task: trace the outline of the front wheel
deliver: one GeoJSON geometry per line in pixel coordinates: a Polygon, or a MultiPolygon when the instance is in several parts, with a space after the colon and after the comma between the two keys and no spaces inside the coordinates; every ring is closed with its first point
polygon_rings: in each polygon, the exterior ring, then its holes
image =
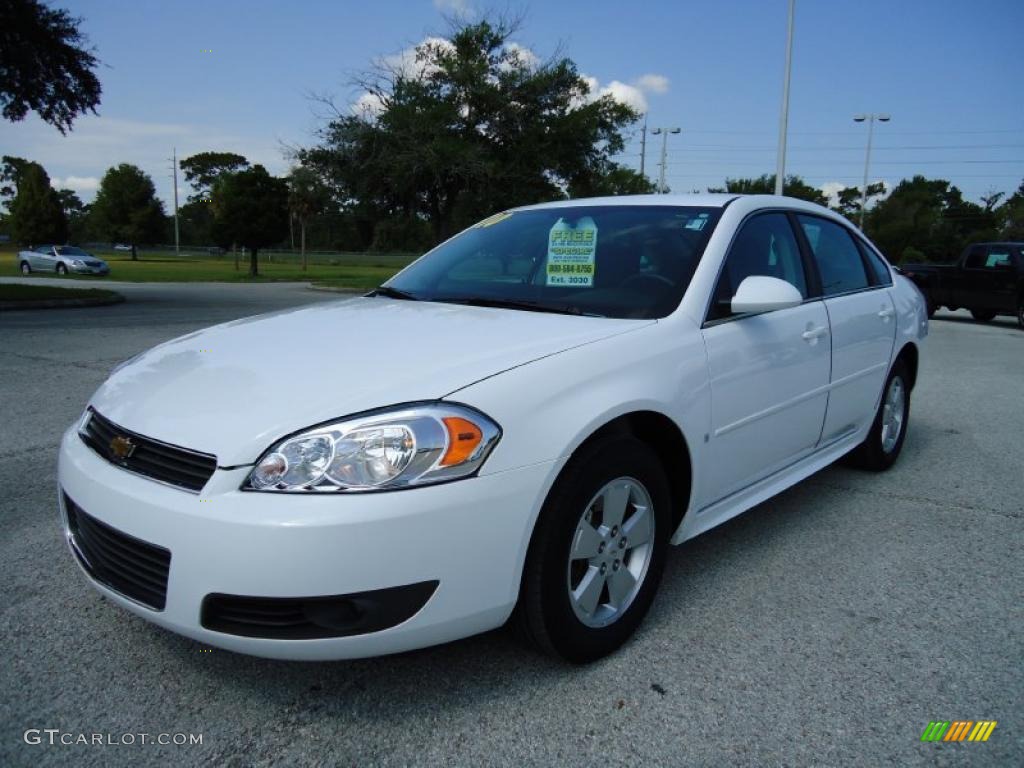
{"type": "Polygon", "coordinates": [[[541,650],[574,663],[592,662],[615,651],[634,633],[648,611],[661,578],[670,532],[670,491],[659,458],[649,446],[631,436],[607,438],[585,447],[567,464],[543,506],[528,552],[514,622],[526,639],[541,650]]]}
{"type": "Polygon", "coordinates": [[[27,261],[22,261],[20,264],[20,270],[23,275],[27,275],[31,274],[31,267],[27,261]]]}
{"type": "Polygon", "coordinates": [[[901,451],[905,439],[910,407],[910,389],[907,369],[903,361],[898,361],[894,366],[887,380],[883,396],[871,428],[864,442],[856,448],[852,455],[855,463],[863,468],[875,471],[883,471],[889,469],[896,461],[901,451]]]}
{"type": "Polygon", "coordinates": [[[995,318],[996,312],[985,310],[973,310],[972,308],[971,313],[974,319],[980,322],[989,322],[995,318]]]}
{"type": "Polygon", "coordinates": [[[58,275],[68,275],[68,270],[67,266],[62,263],[58,263],[57,268],[56,266],[56,271],[58,275]]]}

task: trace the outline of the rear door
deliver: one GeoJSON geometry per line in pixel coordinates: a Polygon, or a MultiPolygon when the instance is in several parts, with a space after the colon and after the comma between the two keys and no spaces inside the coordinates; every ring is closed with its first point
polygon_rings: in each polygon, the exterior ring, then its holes
{"type": "Polygon", "coordinates": [[[980,294],[978,308],[998,312],[1015,312],[1017,305],[1017,290],[1018,256],[1016,248],[1006,244],[993,244],[988,246],[979,281],[980,294]]]}
{"type": "Polygon", "coordinates": [[[895,306],[891,296],[892,282],[890,273],[872,261],[879,258],[849,230],[833,220],[801,213],[796,216],[819,273],[831,331],[832,357],[827,411],[820,443],[825,445],[850,434],[873,420],[887,374],[895,339],[895,306]]]}
{"type": "Polygon", "coordinates": [[[707,506],[775,472],[811,453],[818,441],[826,411],[830,364],[829,323],[823,301],[817,300],[789,217],[783,211],[756,213],[741,225],[726,257],[703,329],[709,369],[712,408],[708,450],[711,458],[701,476],[700,506],[707,506]],[[786,280],[799,289],[806,302],[795,308],[757,314],[734,315],[729,302],[744,277],[764,275],[786,280]]]}

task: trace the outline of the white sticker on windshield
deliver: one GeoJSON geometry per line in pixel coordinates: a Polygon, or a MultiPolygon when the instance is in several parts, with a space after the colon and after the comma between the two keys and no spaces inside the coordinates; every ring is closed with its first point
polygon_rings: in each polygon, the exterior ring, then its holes
{"type": "Polygon", "coordinates": [[[595,271],[595,258],[598,230],[594,221],[589,217],[583,217],[577,223],[575,227],[560,218],[550,230],[548,248],[546,274],[546,282],[547,286],[588,287],[593,286],[595,271]]]}

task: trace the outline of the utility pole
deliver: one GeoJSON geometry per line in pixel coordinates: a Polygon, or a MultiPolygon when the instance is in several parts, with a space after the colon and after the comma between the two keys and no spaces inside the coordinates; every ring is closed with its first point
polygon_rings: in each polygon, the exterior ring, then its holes
{"type": "Polygon", "coordinates": [[[854,122],[867,122],[869,127],[868,132],[862,192],[858,226],[863,230],[864,219],[867,202],[869,171],[872,147],[873,129],[873,125],[876,120],[879,122],[888,122],[892,118],[887,114],[864,114],[854,115],[854,122]]]}
{"type": "Polygon", "coordinates": [[[795,0],[789,0],[787,41],[786,48],[784,83],[781,109],[775,185],[774,191],[776,195],[782,195],[784,182],[788,123],[789,99],[791,74],[795,0]]]}
{"type": "Polygon", "coordinates": [[[677,134],[681,133],[681,128],[677,127],[661,127],[655,128],[651,131],[651,135],[662,135],[662,143],[660,161],[660,167],[658,188],[658,192],[662,194],[666,194],[667,190],[665,181],[667,161],[667,140],[668,134],[677,134]]]}
{"type": "Polygon", "coordinates": [[[645,112],[642,130],[641,143],[641,149],[640,172],[641,177],[645,176],[646,141],[647,129],[647,115],[645,112]]]}
{"type": "Polygon", "coordinates": [[[173,150],[172,162],[173,196],[174,203],[175,251],[176,255],[180,255],[179,219],[178,210],[178,192],[177,173],[176,146],[173,150]]]}

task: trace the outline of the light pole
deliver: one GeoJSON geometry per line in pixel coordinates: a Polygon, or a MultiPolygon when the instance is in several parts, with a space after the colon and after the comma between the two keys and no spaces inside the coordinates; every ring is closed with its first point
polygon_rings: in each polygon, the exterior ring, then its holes
{"type": "Polygon", "coordinates": [[[647,124],[647,115],[645,112],[641,138],[641,148],[640,171],[640,176],[645,177],[646,142],[646,136],[648,131],[647,124]]]}
{"type": "Polygon", "coordinates": [[[178,166],[176,158],[176,148],[174,148],[171,160],[172,164],[172,174],[174,195],[173,199],[174,203],[174,222],[175,250],[177,256],[180,252],[179,224],[178,203],[178,195],[177,174],[178,166]]]}
{"type": "Polygon", "coordinates": [[[668,134],[681,134],[681,128],[677,127],[663,127],[661,128],[656,128],[651,131],[651,135],[662,135],[662,141],[658,190],[658,192],[664,194],[667,190],[665,182],[667,159],[667,140],[668,134]]]}
{"type": "Polygon", "coordinates": [[[882,122],[888,122],[892,118],[887,114],[858,114],[853,117],[855,122],[867,122],[869,127],[868,132],[861,203],[861,208],[859,214],[859,227],[863,230],[864,218],[866,209],[870,161],[871,156],[873,132],[873,126],[875,121],[882,122]]]}
{"type": "Polygon", "coordinates": [[[783,195],[788,124],[789,98],[791,74],[793,34],[795,7],[795,0],[789,0],[784,82],[781,108],[780,113],[780,123],[776,173],[774,194],[783,195]]]}

